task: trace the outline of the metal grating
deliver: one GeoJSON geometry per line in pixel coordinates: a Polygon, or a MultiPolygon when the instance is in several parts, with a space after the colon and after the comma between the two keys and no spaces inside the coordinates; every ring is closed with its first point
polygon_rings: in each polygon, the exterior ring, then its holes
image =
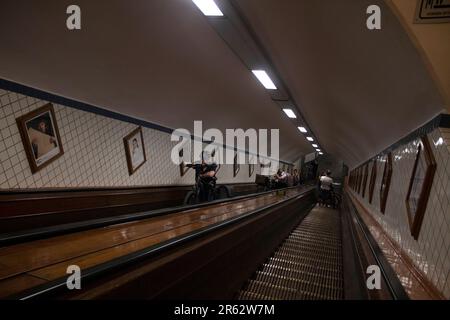
{"type": "Polygon", "coordinates": [[[340,218],[338,211],[317,206],[297,227],[266,262],[262,264],[253,276],[238,294],[237,298],[241,300],[316,300],[336,300],[343,299],[342,245],[341,241],[340,218]]]}

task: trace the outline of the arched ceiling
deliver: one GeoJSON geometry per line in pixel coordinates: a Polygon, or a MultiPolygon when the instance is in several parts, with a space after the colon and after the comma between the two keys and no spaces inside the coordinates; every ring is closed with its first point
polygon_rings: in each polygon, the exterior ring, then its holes
{"type": "MultiPolygon", "coordinates": [[[[194,120],[203,120],[205,128],[280,128],[280,159],[291,161],[314,150],[257,81],[238,57],[213,29],[206,19],[190,0],[140,0],[76,1],[82,10],[82,31],[68,31],[65,26],[66,10],[71,1],[44,1],[2,0],[0,14],[0,77],[172,128],[192,128],[194,120]]],[[[431,118],[442,110],[442,101],[419,56],[395,17],[381,1],[330,0],[326,1],[294,0],[237,0],[231,2],[239,10],[263,45],[306,120],[325,150],[344,160],[350,166],[362,162],[431,118]],[[383,9],[383,27],[382,31],[370,32],[365,27],[365,8],[372,3],[379,3],[383,9]]]]}
{"type": "Polygon", "coordinates": [[[444,102],[421,57],[397,19],[383,1],[367,0],[338,0],[306,1],[290,0],[281,1],[267,0],[235,0],[236,4],[240,9],[269,53],[281,76],[288,85],[305,118],[318,137],[321,144],[326,151],[342,159],[351,167],[369,159],[425,123],[444,109],[444,102]],[[382,30],[371,31],[366,28],[366,8],[374,3],[380,6],[382,15],[382,30]]]}

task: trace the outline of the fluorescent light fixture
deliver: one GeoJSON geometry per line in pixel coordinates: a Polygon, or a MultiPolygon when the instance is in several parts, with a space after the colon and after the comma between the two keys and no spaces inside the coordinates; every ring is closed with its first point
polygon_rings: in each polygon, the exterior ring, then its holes
{"type": "Polygon", "coordinates": [[[307,131],[305,127],[300,127],[302,126],[298,127],[299,131],[303,133],[306,133],[307,131]]]}
{"type": "Polygon", "coordinates": [[[323,155],[323,152],[319,152],[319,155],[323,155]]]}
{"type": "Polygon", "coordinates": [[[321,149],[316,149],[317,152],[321,152],[321,149]]]}
{"type": "Polygon", "coordinates": [[[312,145],[314,148],[318,148],[318,145],[316,144],[312,144],[312,145]]]}
{"type": "Polygon", "coordinates": [[[296,118],[296,116],[294,112],[291,110],[293,109],[285,108],[283,110],[289,118],[296,118]]]}
{"type": "Polygon", "coordinates": [[[307,137],[307,140],[309,141],[313,141],[315,140],[311,137],[307,137]]]}
{"type": "Polygon", "coordinates": [[[214,1],[215,0],[192,0],[196,6],[200,9],[205,16],[223,16],[223,14],[214,1]]]}
{"type": "Polygon", "coordinates": [[[266,72],[267,71],[261,70],[252,70],[252,72],[258,79],[265,88],[271,90],[276,90],[277,88],[266,72]]]}

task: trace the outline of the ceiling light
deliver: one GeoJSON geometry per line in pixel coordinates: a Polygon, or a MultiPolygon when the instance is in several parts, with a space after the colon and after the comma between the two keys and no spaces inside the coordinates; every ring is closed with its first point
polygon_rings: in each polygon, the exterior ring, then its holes
{"type": "Polygon", "coordinates": [[[315,140],[311,137],[307,137],[307,140],[309,141],[313,141],[315,140]]]}
{"type": "Polygon", "coordinates": [[[321,152],[321,149],[316,149],[317,152],[321,152]]]}
{"type": "Polygon", "coordinates": [[[316,144],[312,144],[312,145],[314,148],[318,148],[318,145],[316,144]]]}
{"type": "Polygon", "coordinates": [[[323,152],[319,152],[319,155],[323,155],[323,152]]]}
{"type": "Polygon", "coordinates": [[[205,16],[223,16],[223,14],[214,1],[215,0],[192,0],[196,6],[200,9],[205,16]]]}
{"type": "Polygon", "coordinates": [[[277,89],[277,88],[273,82],[264,70],[252,70],[252,72],[258,79],[263,85],[266,89],[274,90],[277,89]]]}
{"type": "Polygon", "coordinates": [[[296,118],[296,116],[294,112],[291,110],[293,109],[285,108],[283,110],[289,118],[296,118]]]}
{"type": "Polygon", "coordinates": [[[297,128],[301,131],[299,132],[306,133],[307,131],[305,127],[299,127],[297,128]]]}

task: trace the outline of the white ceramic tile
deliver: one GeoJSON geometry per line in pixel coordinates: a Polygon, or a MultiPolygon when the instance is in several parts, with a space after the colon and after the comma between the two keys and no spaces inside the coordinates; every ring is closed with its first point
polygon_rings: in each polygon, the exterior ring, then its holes
{"type": "Polygon", "coordinates": [[[444,294],[446,298],[450,300],[450,285],[449,281],[450,275],[450,194],[450,172],[449,168],[450,158],[445,139],[441,139],[442,133],[440,129],[436,129],[428,136],[437,164],[437,168],[418,241],[411,236],[406,210],[405,202],[415,158],[415,150],[418,140],[413,141],[396,149],[392,152],[393,158],[393,171],[389,195],[387,200],[386,211],[384,215],[379,211],[379,192],[383,167],[379,162],[377,168],[377,177],[372,206],[368,202],[368,197],[363,198],[355,194],[384,229],[411,259],[429,280],[444,294]]]}
{"type": "MultiPolygon", "coordinates": [[[[147,162],[136,172],[130,177],[128,173],[123,138],[138,126],[135,125],[56,104],[53,104],[65,153],[62,157],[32,176],[24,151],[15,119],[49,102],[0,89],[0,188],[81,187],[171,185],[191,185],[193,181],[193,173],[191,169],[184,177],[180,177],[179,168],[170,161],[171,150],[175,143],[170,141],[170,135],[153,129],[143,128],[144,139],[146,148],[147,162]]],[[[233,165],[223,165],[218,175],[219,183],[254,182],[255,174],[260,172],[259,166],[255,166],[255,172],[252,177],[248,177],[248,166],[242,166],[238,175],[233,178],[233,165]]]]}

